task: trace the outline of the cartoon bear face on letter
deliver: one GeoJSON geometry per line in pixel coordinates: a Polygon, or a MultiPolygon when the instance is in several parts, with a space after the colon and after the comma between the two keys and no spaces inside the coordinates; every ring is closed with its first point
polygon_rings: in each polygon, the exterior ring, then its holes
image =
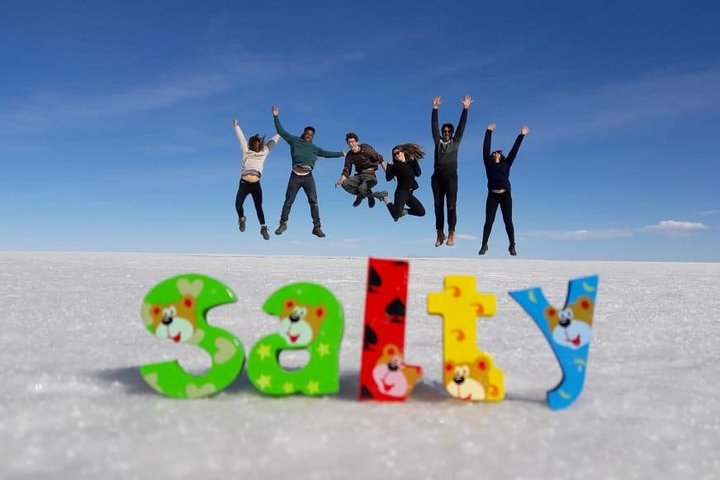
{"type": "Polygon", "coordinates": [[[291,299],[285,301],[280,316],[281,325],[280,332],[290,346],[306,346],[312,342],[317,336],[320,330],[321,326],[327,315],[327,309],[323,306],[315,306],[303,305],[291,299]]]}
{"type": "Polygon", "coordinates": [[[573,304],[569,304],[563,310],[558,310],[551,306],[546,308],[544,314],[548,324],[554,342],[561,346],[576,350],[588,344],[591,340],[593,311],[593,302],[589,296],[579,296],[573,304]]]}
{"type": "Polygon", "coordinates": [[[194,337],[197,327],[197,319],[195,309],[195,297],[191,295],[184,295],[181,300],[170,304],[163,305],[157,304],[153,305],[146,303],[143,304],[143,316],[151,329],[157,337],[176,343],[187,343],[194,337]]]}
{"type": "Polygon", "coordinates": [[[448,392],[454,397],[463,400],[469,401],[471,400],[476,401],[488,398],[498,398],[499,391],[498,387],[489,383],[489,371],[494,367],[492,359],[486,355],[482,355],[471,362],[446,362],[444,374],[444,383],[448,392]]]}
{"type": "Polygon", "coordinates": [[[399,398],[404,398],[420,377],[420,370],[416,367],[411,367],[406,365],[399,347],[393,344],[388,344],[384,346],[382,354],[378,360],[372,372],[373,379],[380,392],[386,395],[399,398]]]}

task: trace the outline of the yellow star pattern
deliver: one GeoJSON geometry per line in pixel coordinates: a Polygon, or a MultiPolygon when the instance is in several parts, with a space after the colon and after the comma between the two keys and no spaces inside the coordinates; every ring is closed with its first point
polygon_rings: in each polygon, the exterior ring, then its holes
{"type": "Polygon", "coordinates": [[[257,379],[257,383],[260,387],[262,391],[266,389],[270,386],[271,382],[271,377],[263,374],[257,379]]]}
{"type": "Polygon", "coordinates": [[[330,354],[330,348],[329,344],[324,343],[320,343],[316,349],[316,352],[322,357],[330,354]]]}
{"type": "Polygon", "coordinates": [[[293,392],[294,388],[293,384],[289,382],[286,382],[283,386],[283,391],[288,394],[293,392]]]}
{"type": "Polygon", "coordinates": [[[257,355],[263,360],[271,356],[270,346],[265,344],[263,344],[258,348],[257,355]]]}
{"type": "Polygon", "coordinates": [[[307,385],[306,388],[309,394],[317,394],[319,391],[319,382],[312,380],[310,380],[307,385]]]}

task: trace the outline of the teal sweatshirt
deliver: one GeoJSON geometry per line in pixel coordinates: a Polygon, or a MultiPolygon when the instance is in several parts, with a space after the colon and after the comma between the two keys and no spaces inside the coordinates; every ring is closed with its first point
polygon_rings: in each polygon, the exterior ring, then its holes
{"type": "Polygon", "coordinates": [[[317,156],[328,158],[335,158],[344,156],[342,152],[327,151],[297,136],[292,135],[283,128],[279,120],[279,116],[273,116],[274,123],[278,134],[290,145],[292,161],[293,165],[303,164],[313,168],[317,160],[317,156]]]}

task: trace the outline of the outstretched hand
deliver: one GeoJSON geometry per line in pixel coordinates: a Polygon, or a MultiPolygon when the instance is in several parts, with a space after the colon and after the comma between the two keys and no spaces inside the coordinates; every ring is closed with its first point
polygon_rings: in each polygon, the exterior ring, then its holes
{"type": "Polygon", "coordinates": [[[344,175],[341,175],[341,176],[335,184],[335,187],[341,186],[346,180],[348,178],[344,175]]]}
{"type": "Polygon", "coordinates": [[[494,123],[489,123],[486,130],[493,131],[496,129],[496,124],[494,123]]]}
{"type": "Polygon", "coordinates": [[[437,109],[442,103],[441,97],[439,96],[435,96],[432,101],[433,109],[437,109]]]}
{"type": "Polygon", "coordinates": [[[473,101],[473,99],[469,96],[471,95],[466,94],[463,100],[461,100],[461,104],[462,104],[464,109],[469,109],[470,105],[473,101]]]}
{"type": "Polygon", "coordinates": [[[271,111],[273,116],[278,116],[279,114],[279,109],[276,105],[272,105],[271,111]]]}
{"type": "Polygon", "coordinates": [[[233,119],[232,123],[233,127],[238,126],[239,126],[238,120],[237,119],[233,119]]]}
{"type": "Polygon", "coordinates": [[[530,130],[528,126],[527,125],[523,125],[525,126],[522,126],[520,134],[521,133],[522,135],[526,135],[528,134],[530,130]]]}

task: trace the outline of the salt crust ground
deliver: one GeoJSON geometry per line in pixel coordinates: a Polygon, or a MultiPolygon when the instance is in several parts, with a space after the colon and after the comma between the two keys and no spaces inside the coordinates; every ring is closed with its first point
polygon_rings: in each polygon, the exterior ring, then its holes
{"type": "MultiPolygon", "coordinates": [[[[425,367],[425,379],[405,405],[356,402],[367,258],[266,257],[85,253],[0,253],[0,302],[3,320],[0,344],[0,478],[278,478],[282,476],[317,479],[360,478],[576,478],[591,479],[672,478],[720,478],[719,296],[720,264],[641,263],[412,259],[406,351],[409,361],[425,367]],[[211,310],[210,321],[236,334],[248,350],[258,338],[274,330],[273,320],[259,309],[270,292],[290,281],[318,281],[333,290],[344,305],[346,318],[340,395],[321,398],[268,398],[255,391],[243,375],[230,388],[212,399],[176,402],[153,393],[138,376],[137,365],[178,357],[187,369],[200,370],[209,364],[203,352],[159,343],[143,329],[138,311],[145,293],[158,281],[182,272],[201,272],[222,280],[238,294],[239,302],[211,310]],[[444,274],[476,274],[479,290],[498,295],[498,314],[480,322],[480,340],[505,372],[507,400],[499,404],[467,404],[450,399],[441,388],[441,320],[425,312],[425,294],[441,289],[444,274]],[[560,370],[539,331],[506,291],[540,285],[552,303],[563,304],[568,279],[599,273],[600,283],[587,381],[582,397],[568,410],[552,413],[544,402],[545,392],[560,380],[560,370]]],[[[287,365],[302,363],[301,356],[288,356],[287,365]]]]}

